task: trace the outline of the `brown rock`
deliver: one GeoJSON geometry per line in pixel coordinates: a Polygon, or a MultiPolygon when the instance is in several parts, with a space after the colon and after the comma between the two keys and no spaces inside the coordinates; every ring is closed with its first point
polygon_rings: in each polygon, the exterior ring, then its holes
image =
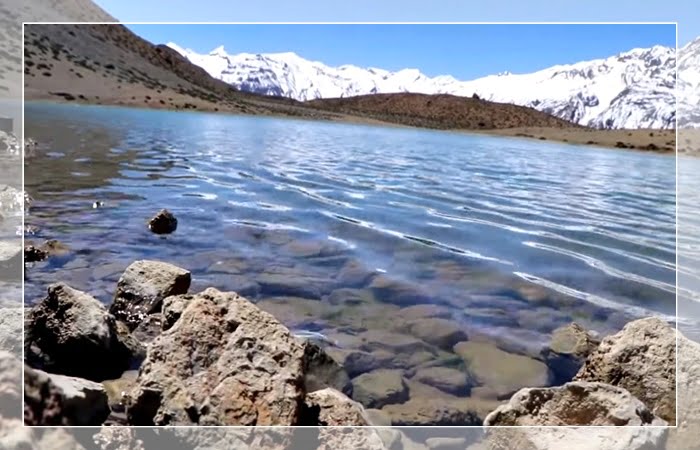
{"type": "MultiPolygon", "coordinates": [[[[149,347],[147,357],[140,370],[135,387],[127,400],[127,416],[130,424],[137,425],[295,425],[299,423],[305,390],[306,370],[317,370],[323,358],[317,356],[310,361],[307,344],[297,339],[271,315],[234,293],[226,293],[210,288],[199,294],[174,297],[168,303],[183,306],[174,322],[168,321],[169,326],[149,347]]],[[[326,375],[335,372],[319,370],[314,376],[317,383],[326,375]]]]}
{"type": "Polygon", "coordinates": [[[46,375],[25,365],[24,374],[24,423],[28,426],[39,426],[43,425],[54,426],[69,425],[68,420],[63,411],[63,398],[61,394],[61,390],[51,382],[46,375]]]}
{"type": "Polygon", "coordinates": [[[423,318],[411,322],[408,327],[409,332],[422,340],[442,349],[451,349],[457,343],[467,340],[467,336],[460,325],[456,322],[451,320],[439,318],[423,318]]]}
{"type": "Polygon", "coordinates": [[[159,234],[168,234],[174,232],[177,228],[177,220],[173,214],[166,209],[161,209],[155,216],[149,220],[148,225],[149,229],[154,233],[159,234]]]}
{"type": "Polygon", "coordinates": [[[665,322],[657,318],[647,318],[631,322],[616,334],[605,338],[597,349],[588,358],[574,379],[580,381],[594,381],[607,383],[624,388],[642,401],[654,414],[670,423],[675,425],[676,393],[676,331],[665,322]]]}
{"type": "Polygon", "coordinates": [[[305,401],[304,416],[302,419],[303,424],[315,426],[362,426],[369,425],[369,421],[362,406],[337,390],[331,388],[327,388],[306,395],[305,401]]]}
{"type": "Polygon", "coordinates": [[[189,271],[164,262],[145,260],[140,260],[129,265],[119,280],[114,300],[109,310],[116,318],[125,322],[133,330],[147,315],[161,311],[163,299],[167,297],[187,293],[191,282],[191,275],[189,271]]]}
{"type": "Polygon", "coordinates": [[[464,396],[469,395],[470,389],[475,383],[475,381],[470,373],[463,371],[447,367],[427,367],[417,370],[412,379],[434,387],[444,392],[459,396],[464,396]]]}
{"type": "Polygon", "coordinates": [[[484,426],[563,426],[572,425],[617,426],[666,425],[665,421],[657,417],[640,401],[625,389],[602,383],[577,381],[568,383],[561,387],[543,388],[530,388],[522,389],[513,396],[508,403],[499,407],[485,418],[484,426]]]}
{"type": "Polygon", "coordinates": [[[590,333],[577,323],[573,323],[556,329],[552,334],[552,338],[549,347],[542,350],[542,356],[552,372],[554,378],[553,384],[562,384],[572,380],[587,358],[599,345],[600,341],[591,335],[590,333]]]}

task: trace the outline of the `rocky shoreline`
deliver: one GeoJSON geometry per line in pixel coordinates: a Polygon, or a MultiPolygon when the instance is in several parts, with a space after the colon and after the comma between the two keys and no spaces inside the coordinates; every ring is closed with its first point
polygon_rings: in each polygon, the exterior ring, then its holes
{"type": "MultiPolygon", "coordinates": [[[[623,330],[602,340],[575,323],[555,329],[551,342],[538,359],[507,352],[495,346],[472,340],[448,320],[432,317],[436,323],[416,322],[412,335],[424,335],[423,344],[411,341],[378,342],[362,351],[340,349],[309,338],[296,336],[271,314],[236,293],[209,288],[197,293],[188,293],[192,279],[189,271],[164,262],[143,260],[132,263],[118,281],[113,302],[108,308],[91,296],[62,283],[51,285],[45,299],[25,311],[25,424],[30,425],[348,425],[654,425],[675,424],[675,331],[665,322],[652,318],[630,322],[623,330]],[[420,357],[422,344],[452,350],[464,360],[449,364],[412,365],[405,369],[383,367],[378,361],[385,346],[407,346],[409,356],[420,357]],[[533,387],[518,390],[512,379],[533,387]]],[[[414,305],[411,310],[421,318],[427,310],[437,313],[430,305],[414,305]]]]}

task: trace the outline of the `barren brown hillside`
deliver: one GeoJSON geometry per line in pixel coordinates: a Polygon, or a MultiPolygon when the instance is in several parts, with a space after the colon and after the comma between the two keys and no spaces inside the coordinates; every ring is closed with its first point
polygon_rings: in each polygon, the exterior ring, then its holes
{"type": "Polygon", "coordinates": [[[468,98],[445,94],[433,95],[409,93],[367,95],[345,98],[315,100],[306,103],[322,109],[347,114],[360,114],[384,121],[422,127],[445,129],[481,130],[526,127],[581,128],[580,126],[533,109],[515,105],[490,102],[476,98],[468,98]]]}

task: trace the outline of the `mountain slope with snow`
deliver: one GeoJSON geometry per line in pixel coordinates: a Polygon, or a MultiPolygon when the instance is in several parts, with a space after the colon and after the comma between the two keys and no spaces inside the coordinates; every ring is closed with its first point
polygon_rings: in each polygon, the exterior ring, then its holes
{"type": "Polygon", "coordinates": [[[678,103],[679,127],[700,128],[700,36],[694,40],[683,47],[679,49],[678,62],[678,103]]]}
{"type": "Polygon", "coordinates": [[[222,45],[208,54],[200,54],[171,43],[167,45],[215,77],[241,90],[260,94],[287,97],[303,101],[324,98],[348,97],[367,94],[404,92],[466,96],[478,95],[482,99],[531,107],[580,124],[600,128],[674,128],[676,123],[676,115],[674,91],[676,58],[675,49],[659,46],[646,49],[635,49],[608,58],[556,66],[528,74],[502,74],[489,76],[470,81],[460,81],[451,76],[428,77],[415,69],[406,69],[394,72],[373,68],[362,68],[351,65],[331,67],[319,62],[307,60],[293,53],[259,54],[228,54],[222,45]]]}

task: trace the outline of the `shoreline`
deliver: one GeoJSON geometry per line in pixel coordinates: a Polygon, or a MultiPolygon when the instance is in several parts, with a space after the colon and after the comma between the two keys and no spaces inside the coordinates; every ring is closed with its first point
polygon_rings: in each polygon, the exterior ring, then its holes
{"type": "Polygon", "coordinates": [[[579,128],[564,129],[539,127],[528,127],[493,129],[443,129],[410,125],[385,121],[359,115],[352,115],[308,107],[309,116],[282,112],[268,112],[254,113],[231,109],[224,109],[212,106],[205,102],[192,109],[175,108],[142,101],[133,102],[126,100],[86,101],[79,99],[67,100],[59,96],[38,96],[25,97],[25,102],[117,107],[178,112],[221,114],[254,117],[272,117],[276,118],[351,124],[396,128],[402,128],[509,138],[518,138],[536,141],[554,142],[576,146],[586,146],[617,150],[632,150],[640,152],[671,156],[681,155],[695,157],[700,156],[700,149],[680,151],[676,137],[677,133],[694,131],[692,130],[657,130],[653,129],[625,130],[620,129],[606,130],[579,128]]]}

